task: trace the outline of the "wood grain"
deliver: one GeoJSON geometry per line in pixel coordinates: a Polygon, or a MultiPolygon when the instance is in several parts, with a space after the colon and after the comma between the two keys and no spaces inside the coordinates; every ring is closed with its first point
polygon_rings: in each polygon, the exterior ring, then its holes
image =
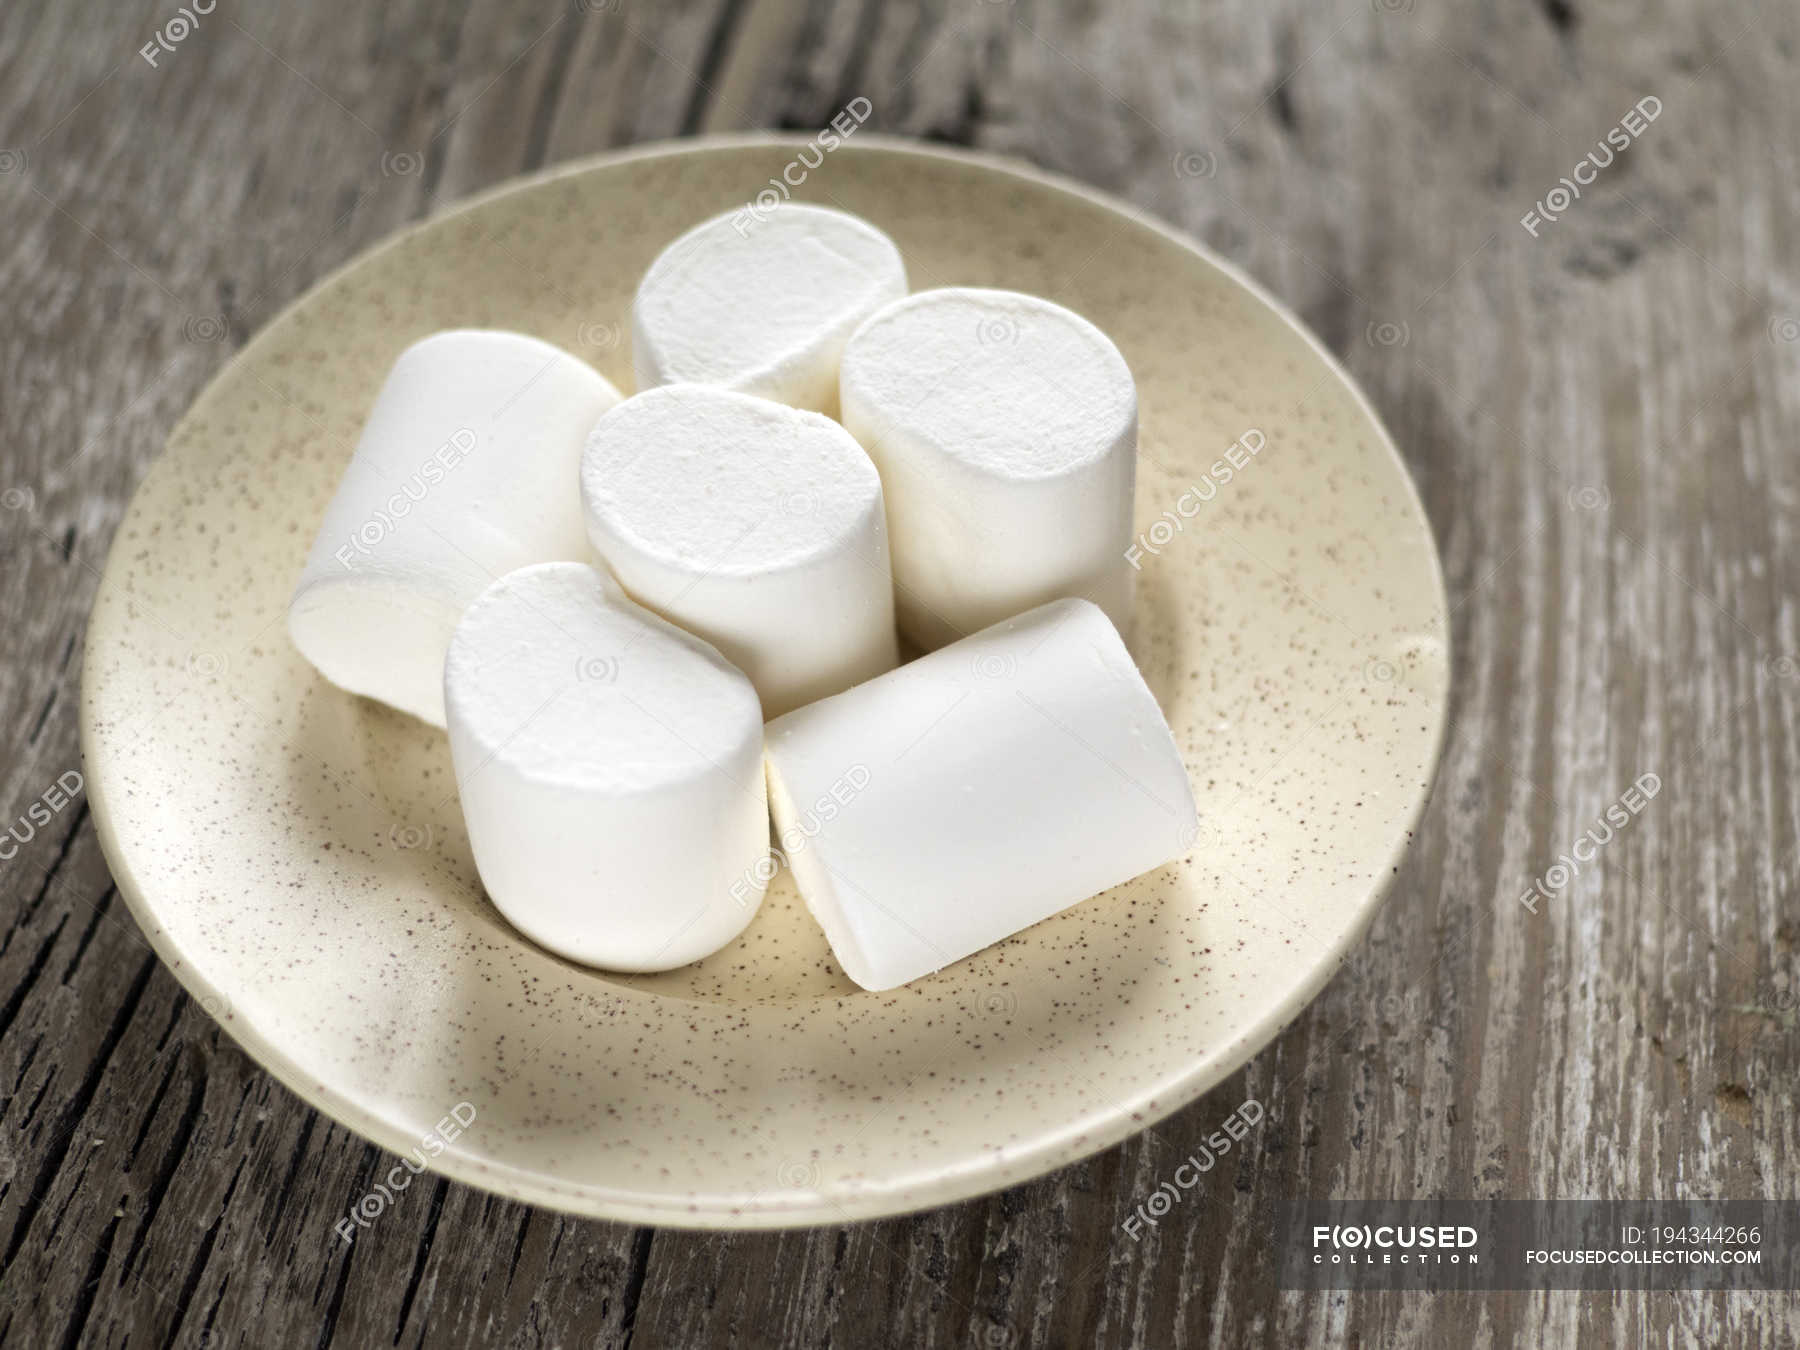
{"type": "Polygon", "coordinates": [[[1800,16],[1791,6],[1559,0],[1496,8],[1431,0],[1128,5],[788,3],[770,0],[220,4],[151,65],[138,51],[177,16],[175,3],[63,4],[0,7],[0,530],[6,645],[0,664],[0,819],[12,821],[78,761],[78,646],[101,560],[133,487],[179,414],[233,350],[317,278],[405,223],[524,170],[635,141],[764,125],[812,130],[860,94],[882,130],[1008,152],[1111,190],[1207,240],[1299,311],[1365,384],[1416,474],[1443,552],[1455,608],[1455,715],[1437,793],[1373,934],[1314,1006],[1227,1085],[1137,1139],[1045,1179],[947,1210],[869,1225],[777,1235],[700,1235],[573,1221],[428,1177],[348,1247],[332,1231],[384,1159],[275,1085],[178,989],[124,913],[79,802],[0,865],[0,1343],[28,1345],[710,1345],[1795,1344],[1800,1320],[1791,1298],[1747,1295],[1306,1296],[1276,1292],[1268,1244],[1274,1206],[1285,1196],[1760,1196],[1795,1202],[1800,580],[1800,287],[1795,129],[1800,16]],[[1133,1203],[1247,1096],[1268,1110],[1246,1148],[1139,1242],[1118,1228],[1133,1203]],[[1593,866],[1531,914],[1518,897],[1643,772],[1665,786],[1593,866]],[[1641,140],[1535,238],[1520,218],[1647,94],[1664,106],[1641,140]]]}

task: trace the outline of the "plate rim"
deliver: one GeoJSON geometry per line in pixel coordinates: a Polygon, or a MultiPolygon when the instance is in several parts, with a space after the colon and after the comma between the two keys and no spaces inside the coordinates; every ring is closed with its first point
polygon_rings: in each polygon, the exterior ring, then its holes
{"type": "MultiPolygon", "coordinates": [[[[804,1192],[754,1208],[724,1202],[708,1207],[705,1197],[665,1198],[600,1183],[571,1183],[448,1147],[427,1162],[430,1171],[488,1192],[582,1217],[639,1225],[702,1230],[769,1230],[841,1225],[912,1214],[982,1197],[1097,1155],[1186,1107],[1247,1064],[1314,1001],[1365,935],[1392,892],[1397,868],[1435,791],[1445,748],[1456,665],[1442,557],[1419,489],[1384,422],[1355,378],[1300,317],[1247,273],[1191,235],[1108,192],[1014,157],[865,131],[841,148],[947,161],[1046,187],[1130,220],[1199,257],[1260,302],[1301,339],[1350,397],[1404,485],[1411,514],[1422,524],[1436,610],[1443,634],[1443,693],[1430,704],[1431,731],[1424,773],[1360,910],[1279,1004],[1271,1005],[1216,1054],[1204,1057],[1139,1104],[1112,1103],[1086,1128],[1050,1128],[1020,1148],[952,1161],[896,1196],[880,1184],[804,1192]]],[[[571,160],[491,185],[404,226],[322,275],[289,301],[216,371],[167,433],[121,515],[95,590],[83,641],[78,727],[88,806],[112,881],[151,948],[197,1005],[222,998],[227,1012],[212,1018],[248,1056],[306,1104],[392,1155],[405,1157],[419,1141],[331,1084],[319,1082],[230,1010],[228,995],[205,979],[161,927],[115,831],[104,760],[94,756],[98,696],[88,678],[99,641],[93,617],[104,596],[120,591],[128,564],[118,543],[152,476],[163,470],[169,445],[210,408],[227,375],[250,359],[291,314],[349,274],[424,231],[495,200],[567,178],[637,160],[737,149],[804,148],[811,140],[801,133],[744,132],[644,142],[571,160]]]]}

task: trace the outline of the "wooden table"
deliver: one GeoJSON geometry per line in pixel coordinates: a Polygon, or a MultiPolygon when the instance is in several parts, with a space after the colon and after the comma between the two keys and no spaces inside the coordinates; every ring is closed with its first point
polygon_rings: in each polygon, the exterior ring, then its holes
{"type": "Polygon", "coordinates": [[[0,531],[6,644],[0,667],[0,816],[11,822],[78,761],[78,648],[99,565],[133,488],[179,414],[236,348],[318,278],[400,226],[516,173],[629,142],[764,125],[811,131],[860,94],[879,129],[1007,152],[1111,190],[1190,230],[1281,295],[1349,365],[1383,413],[1420,484],[1448,570],[1457,651],[1453,722],[1435,798],[1374,932],[1308,1013],[1218,1091],[1124,1145],[1034,1183],[955,1208],[871,1225],[776,1235],[701,1235],[571,1220],[433,1178],[347,1248],[332,1231],[382,1156],[275,1085],[159,965],[113,889],[84,807],[69,806],[0,868],[0,1343],[27,1345],[811,1345],[1794,1344],[1800,1313],[1783,1295],[1282,1295],[1269,1263],[1271,1213],[1284,1196],[1795,1196],[1800,694],[1800,230],[1800,11],[1791,6],[1334,0],[1182,7],[977,3],[790,7],[775,0],[401,0],[397,3],[0,6],[0,531]],[[1251,1144],[1139,1242],[1119,1218],[1247,1096],[1269,1113],[1251,1144]],[[1530,913],[1519,898],[1645,772],[1664,786],[1596,862],[1530,913]],[[1640,104],[1634,144],[1565,204],[1558,183],[1640,104]]]}

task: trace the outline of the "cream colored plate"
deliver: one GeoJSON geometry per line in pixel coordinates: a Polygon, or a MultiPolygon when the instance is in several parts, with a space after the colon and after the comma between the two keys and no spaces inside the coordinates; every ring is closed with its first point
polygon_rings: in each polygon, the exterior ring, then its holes
{"type": "Polygon", "coordinates": [[[1189,1101],[1243,1063],[1314,997],[1370,921],[1427,794],[1447,709],[1446,607],[1439,564],[1414,488],[1371,409],[1319,345],[1255,286],[1190,242],[1098,195],[1012,164],[858,136],[809,172],[798,196],[862,214],[895,236],[915,284],[1017,287],[1074,307],[1114,337],[1138,378],[1143,416],[1137,516],[1146,537],[1132,645],[1184,751],[1203,817],[1192,854],[907,988],[873,995],[848,984],[784,874],[742,940],[697,966],[660,976],[614,978],[561,961],[514,934],[479,890],[442,733],[325,684],[288,645],[282,614],[308,544],[387,366],[407,343],[439,327],[504,326],[564,344],[629,389],[629,296],[656,251],[697,220],[750,202],[805,143],[764,138],[693,142],[606,157],[505,187],[405,233],[317,286],[229,363],[175,430],[119,529],[89,627],[81,717],[92,806],[118,885],[163,958],[245,1049],[307,1101],[393,1152],[407,1155],[460,1102],[476,1114],[432,1166],[467,1183],[564,1210],[659,1224],[741,1228],[836,1222],[945,1203],[1025,1179],[1110,1145],[1189,1101]],[[1267,445],[1227,475],[1213,465],[1252,428],[1267,445]]]}

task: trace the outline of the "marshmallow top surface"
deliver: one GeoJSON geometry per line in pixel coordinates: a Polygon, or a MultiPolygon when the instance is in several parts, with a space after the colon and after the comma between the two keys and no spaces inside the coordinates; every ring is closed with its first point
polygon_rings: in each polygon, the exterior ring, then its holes
{"type": "Polygon", "coordinates": [[[455,633],[445,665],[445,695],[451,719],[491,755],[531,778],[592,792],[639,792],[704,776],[743,753],[750,741],[760,742],[761,711],[751,684],[709,645],[634,604],[600,571],[581,563],[547,563],[517,570],[488,587],[467,610],[455,633]]]}
{"type": "Polygon", "coordinates": [[[1136,391],[1130,370],[1114,343],[1090,321],[1051,301],[1011,291],[974,288],[946,288],[916,292],[881,309],[856,330],[844,352],[840,375],[846,408],[854,400],[876,419],[902,424],[909,439],[1000,478],[1031,480],[1054,477],[1090,465],[1136,432],[1136,391]]]}
{"type": "MultiPolygon", "coordinates": [[[[714,576],[749,576],[802,566],[827,553],[882,512],[881,480],[872,462],[840,424],[823,415],[710,386],[683,384],[657,387],[631,397],[599,418],[582,458],[581,489],[591,524],[632,548],[679,569],[714,576]]],[[[604,554],[608,541],[595,538],[604,554]]]]}
{"type": "Polygon", "coordinates": [[[906,292],[905,266],[894,243],[874,226],[842,211],[788,202],[758,218],[734,211],[705,222],[674,241],[651,265],[639,287],[633,308],[634,356],[640,387],[682,381],[714,384],[792,402],[803,402],[819,364],[831,384],[841,347],[858,324],[881,306],[906,292]]]}

